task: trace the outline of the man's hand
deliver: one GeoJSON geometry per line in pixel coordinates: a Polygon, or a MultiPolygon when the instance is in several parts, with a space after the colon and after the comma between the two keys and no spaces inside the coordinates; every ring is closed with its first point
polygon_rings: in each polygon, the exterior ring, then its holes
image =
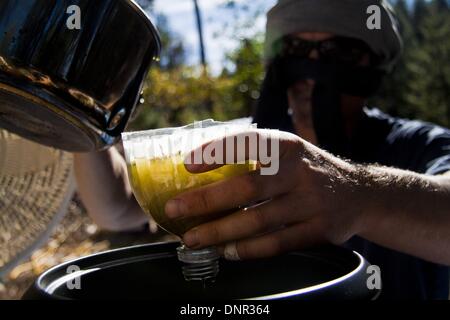
{"type": "MultiPolygon", "coordinates": [[[[279,173],[273,176],[262,176],[258,171],[206,186],[180,195],[166,204],[166,212],[169,217],[174,218],[212,214],[245,207],[255,203],[259,204],[197,227],[185,234],[183,240],[189,246],[195,249],[217,244],[223,251],[224,245],[235,243],[238,257],[242,259],[265,257],[326,242],[340,245],[355,234],[380,245],[437,263],[450,265],[450,175],[430,176],[397,169],[370,165],[364,166],[348,163],[322,150],[294,135],[275,131],[258,130],[260,139],[280,139],[279,173]]],[[[188,170],[195,173],[215,169],[218,165],[186,165],[188,170]]],[[[257,152],[247,152],[247,158],[258,160],[257,152]]],[[[210,143],[223,144],[223,140],[210,143]]]]}
{"type": "MultiPolygon", "coordinates": [[[[241,259],[264,257],[325,242],[339,244],[344,242],[359,231],[362,219],[363,195],[355,180],[356,167],[337,158],[303,140],[297,136],[282,132],[260,130],[259,139],[279,139],[279,173],[272,176],[263,176],[257,171],[200,188],[180,195],[166,204],[166,214],[173,219],[190,216],[208,215],[244,207],[256,203],[264,202],[256,206],[241,210],[222,218],[197,227],[185,234],[183,239],[186,245],[192,248],[200,248],[212,245],[222,245],[236,241],[237,253],[241,259]]],[[[187,169],[194,173],[204,172],[218,167],[215,165],[186,165],[187,169]]],[[[249,154],[247,149],[246,159],[258,160],[255,154],[249,154]]]]}

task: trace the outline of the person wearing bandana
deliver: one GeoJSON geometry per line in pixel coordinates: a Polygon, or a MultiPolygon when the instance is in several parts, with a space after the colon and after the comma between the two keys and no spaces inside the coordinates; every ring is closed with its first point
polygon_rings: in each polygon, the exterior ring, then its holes
{"type": "MultiPolygon", "coordinates": [[[[166,206],[166,214],[173,218],[210,214],[270,199],[259,205],[195,228],[184,235],[183,241],[193,249],[217,244],[227,259],[250,259],[270,256],[327,242],[347,247],[360,253],[380,268],[383,285],[380,299],[449,299],[450,234],[450,131],[432,124],[395,118],[376,109],[366,107],[366,100],[376,93],[384,76],[392,70],[402,51],[402,43],[393,11],[384,1],[356,0],[280,0],[268,14],[265,50],[266,74],[254,119],[259,128],[279,129],[296,135],[280,135],[280,171],[274,178],[251,175],[236,178],[178,196],[166,206]],[[374,4],[381,8],[381,30],[367,29],[367,8],[374,4]]],[[[205,172],[213,167],[186,165],[191,172],[205,172]]]]}
{"type": "MultiPolygon", "coordinates": [[[[382,286],[381,299],[448,299],[450,254],[450,130],[428,123],[394,118],[375,108],[366,107],[366,100],[377,92],[384,75],[392,71],[402,51],[402,44],[393,12],[384,0],[280,0],[268,13],[265,49],[266,74],[254,119],[260,129],[256,130],[261,139],[278,139],[280,149],[279,172],[272,176],[263,176],[257,171],[177,195],[165,205],[167,217],[174,219],[236,211],[219,219],[194,228],[183,236],[184,243],[192,249],[216,245],[227,259],[235,260],[267,257],[326,243],[345,246],[362,254],[381,270],[382,286]],[[367,8],[375,4],[381,11],[381,29],[370,30],[367,26],[367,8]]],[[[103,228],[117,231],[139,228],[147,220],[133,197],[126,175],[126,163],[115,147],[98,154],[75,155],[75,166],[80,196],[94,220],[103,228]]],[[[186,164],[186,168],[193,173],[208,171],[218,166],[186,164]]]]}
{"type": "MultiPolygon", "coordinates": [[[[379,4],[383,11],[382,30],[368,30],[363,21],[367,17],[362,10],[370,5],[370,1],[343,1],[337,5],[335,1],[282,1],[268,15],[266,57],[269,62],[261,96],[254,120],[260,127],[277,128],[296,133],[333,154],[360,163],[374,163],[429,174],[445,173],[450,167],[450,135],[448,131],[429,124],[392,118],[377,109],[363,108],[365,101],[377,92],[384,75],[391,71],[401,53],[402,45],[393,12],[387,5],[379,4]]],[[[448,298],[448,268],[431,263],[378,245],[355,236],[346,243],[347,247],[359,251],[382,270],[384,292],[381,298],[448,298]]]]}

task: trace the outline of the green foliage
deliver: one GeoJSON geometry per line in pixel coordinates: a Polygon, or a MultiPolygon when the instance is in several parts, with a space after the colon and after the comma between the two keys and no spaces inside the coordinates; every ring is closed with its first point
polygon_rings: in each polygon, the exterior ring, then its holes
{"type": "Polygon", "coordinates": [[[259,96],[259,91],[264,71],[262,60],[262,36],[243,40],[238,48],[227,56],[228,65],[219,76],[213,77],[198,69],[181,66],[174,68],[153,68],[149,74],[144,91],[145,102],[142,106],[137,118],[133,122],[131,128],[138,130],[180,125],[207,118],[224,121],[242,117],[249,116],[259,96]]]}
{"type": "Polygon", "coordinates": [[[228,59],[232,65],[232,70],[225,69],[220,76],[210,77],[206,72],[182,66],[177,68],[165,70],[154,67],[149,74],[144,91],[145,102],[137,118],[132,122],[132,129],[146,129],[180,125],[207,118],[213,118],[217,120],[229,120],[250,115],[253,107],[259,96],[259,90],[263,74],[263,67],[261,62],[262,46],[262,40],[252,39],[243,42],[237,50],[229,55],[228,59]]]}
{"type": "Polygon", "coordinates": [[[419,30],[422,41],[411,52],[411,61],[406,65],[411,76],[407,92],[405,92],[405,98],[417,117],[432,121],[446,126],[450,126],[450,69],[449,61],[450,55],[450,14],[449,10],[442,10],[438,7],[437,2],[428,7],[429,13],[423,19],[419,27],[419,30]]]}
{"type": "Polygon", "coordinates": [[[155,68],[150,72],[144,92],[145,103],[141,106],[141,110],[137,118],[132,124],[132,129],[147,129],[180,125],[205,118],[211,117],[209,106],[211,101],[215,96],[213,91],[212,81],[203,75],[198,75],[195,70],[185,67],[182,67],[170,70],[163,70],[155,68]]]}
{"type": "Polygon", "coordinates": [[[228,79],[232,87],[228,87],[229,100],[232,102],[229,109],[235,116],[247,116],[251,114],[256,102],[260,95],[260,89],[264,73],[264,67],[262,62],[263,44],[263,36],[258,36],[252,39],[243,39],[239,48],[230,54],[227,59],[232,66],[234,70],[232,71],[225,69],[222,74],[222,78],[228,79]]]}

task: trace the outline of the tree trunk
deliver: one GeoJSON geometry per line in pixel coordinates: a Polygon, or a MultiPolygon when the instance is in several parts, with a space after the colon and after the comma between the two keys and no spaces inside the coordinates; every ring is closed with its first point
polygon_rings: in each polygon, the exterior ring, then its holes
{"type": "Polygon", "coordinates": [[[206,68],[206,55],[204,42],[203,31],[202,19],[200,9],[198,4],[198,0],[194,0],[195,13],[197,22],[198,36],[199,34],[200,49],[201,63],[204,68],[206,68]]]}

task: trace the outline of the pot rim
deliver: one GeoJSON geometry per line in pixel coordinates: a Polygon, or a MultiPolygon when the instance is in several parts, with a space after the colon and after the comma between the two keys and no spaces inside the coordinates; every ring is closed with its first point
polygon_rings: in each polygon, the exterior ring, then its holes
{"type": "Polygon", "coordinates": [[[159,32],[153,24],[149,16],[139,5],[135,0],[122,0],[124,1],[143,19],[147,26],[156,37],[155,38],[158,47],[157,54],[159,57],[161,50],[161,38],[159,32]]]}
{"type": "MultiPolygon", "coordinates": [[[[55,294],[55,291],[62,285],[75,278],[108,266],[120,264],[126,262],[144,260],[148,259],[152,257],[156,259],[176,256],[175,249],[180,244],[179,240],[178,241],[162,242],[139,245],[116,249],[98,253],[71,260],[51,268],[40,275],[33,285],[35,289],[39,291],[49,299],[68,300],[72,300],[71,298],[55,294]],[[69,265],[77,265],[77,263],[83,262],[91,265],[87,268],[73,274],[69,274],[61,277],[61,270],[65,270],[69,265]],[[139,254],[138,250],[150,247],[158,249],[155,253],[139,254]],[[92,260],[95,260],[102,256],[109,257],[110,261],[102,260],[92,263],[92,260]],[[127,253],[124,257],[117,256],[117,258],[111,255],[124,252],[127,253]]],[[[357,252],[340,247],[335,247],[340,250],[344,250],[355,257],[355,266],[352,270],[337,278],[326,282],[291,291],[241,299],[242,300],[264,300],[295,299],[303,296],[306,294],[329,290],[334,287],[340,286],[347,281],[353,281],[350,279],[361,277],[365,269],[370,265],[368,261],[357,252]]],[[[382,291],[379,290],[372,295],[371,299],[375,300],[382,291]]],[[[297,252],[293,252],[289,254],[294,254],[297,252]]]]}

